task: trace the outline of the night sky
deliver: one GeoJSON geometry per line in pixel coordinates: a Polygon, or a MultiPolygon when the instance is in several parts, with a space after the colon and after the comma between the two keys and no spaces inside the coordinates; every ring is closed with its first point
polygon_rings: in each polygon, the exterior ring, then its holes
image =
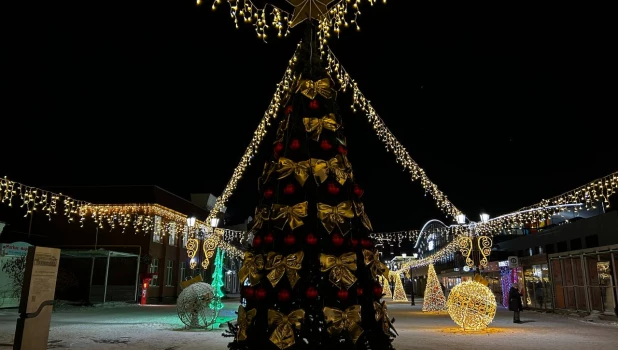
{"type": "MultiPolygon", "coordinates": [[[[265,110],[303,31],[301,25],[286,39],[277,39],[273,32],[267,45],[256,38],[252,26],[242,24],[236,31],[225,4],[213,13],[208,0],[200,8],[189,0],[105,2],[42,2],[11,14],[15,21],[4,44],[3,98],[1,175],[33,186],[74,185],[157,185],[184,197],[193,192],[222,192],[265,110]]],[[[604,22],[566,8],[517,7],[509,2],[490,2],[476,6],[397,0],[362,8],[361,33],[349,28],[331,42],[331,48],[411,155],[458,207],[474,219],[482,209],[495,217],[561,193],[617,170],[616,143],[616,75],[615,32],[604,22]]],[[[417,229],[429,218],[445,218],[417,184],[413,184],[376,137],[363,114],[352,114],[346,96],[341,101],[351,160],[358,183],[365,188],[365,207],[377,231],[417,229]]],[[[257,201],[256,182],[267,154],[262,154],[246,175],[228,207],[239,221],[252,214],[257,201]]]]}

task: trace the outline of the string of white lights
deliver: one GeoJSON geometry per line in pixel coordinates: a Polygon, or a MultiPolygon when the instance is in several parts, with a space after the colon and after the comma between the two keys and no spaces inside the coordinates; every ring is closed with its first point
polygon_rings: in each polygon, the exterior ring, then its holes
{"type": "MultiPolygon", "coordinates": [[[[297,23],[291,23],[295,15],[267,1],[264,5],[259,6],[250,0],[225,0],[229,6],[229,14],[237,30],[239,26],[239,17],[244,22],[253,26],[258,38],[266,42],[269,30],[273,28],[276,32],[278,37],[286,37],[297,23]]],[[[358,18],[361,14],[360,8],[363,3],[368,3],[371,7],[379,1],[377,0],[318,0],[319,4],[305,4],[299,0],[297,5],[300,10],[305,6],[326,7],[330,5],[326,13],[315,18],[318,22],[318,36],[322,49],[331,36],[331,32],[338,36],[343,28],[353,25],[359,30],[358,18]]],[[[224,0],[214,0],[211,8],[215,11],[224,0]]],[[[202,5],[202,0],[196,0],[197,5],[202,5]]],[[[386,4],[386,0],[381,1],[386,4]]],[[[295,5],[290,0],[290,4],[295,5]]]]}

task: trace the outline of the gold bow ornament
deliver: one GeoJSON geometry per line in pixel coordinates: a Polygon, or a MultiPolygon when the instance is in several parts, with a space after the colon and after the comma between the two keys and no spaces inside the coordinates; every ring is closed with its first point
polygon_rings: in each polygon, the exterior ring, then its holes
{"type": "Polygon", "coordinates": [[[317,177],[320,183],[322,183],[327,180],[330,173],[335,177],[336,181],[343,185],[347,180],[350,176],[350,174],[344,163],[343,159],[339,155],[327,161],[313,158],[309,160],[315,177],[317,177]]]}
{"type": "Polygon", "coordinates": [[[330,113],[322,118],[303,118],[303,122],[305,127],[306,132],[312,132],[312,138],[317,141],[322,133],[323,129],[326,129],[334,132],[338,130],[340,126],[337,122],[334,113],[330,113]]]}
{"type": "Polygon", "coordinates": [[[354,218],[354,213],[352,209],[352,201],[344,201],[335,206],[331,206],[323,203],[317,203],[317,210],[318,208],[317,217],[321,220],[324,227],[330,235],[335,227],[339,227],[340,231],[344,236],[349,230],[349,225],[343,225],[347,222],[344,220],[354,218]]]}
{"type": "Polygon", "coordinates": [[[278,143],[283,141],[285,135],[285,131],[287,130],[289,123],[290,116],[289,115],[281,121],[276,134],[276,139],[274,142],[274,144],[278,143]]]}
{"type": "Polygon", "coordinates": [[[266,270],[269,271],[267,277],[273,287],[277,285],[284,275],[286,274],[290,283],[291,288],[293,288],[300,278],[298,271],[301,269],[304,256],[303,250],[285,257],[274,252],[269,252],[267,257],[266,270]]]}
{"type": "Polygon", "coordinates": [[[364,262],[365,266],[370,267],[370,270],[374,279],[381,275],[387,278],[389,277],[389,269],[385,264],[380,261],[380,256],[378,251],[373,252],[369,250],[363,249],[364,262]]]}
{"type": "Polygon", "coordinates": [[[374,301],[375,319],[377,322],[381,323],[383,330],[385,334],[390,335],[391,330],[396,334],[398,334],[393,326],[391,321],[388,316],[387,309],[386,300],[381,303],[374,301]]]}
{"type": "Polygon", "coordinates": [[[262,175],[261,176],[258,180],[258,188],[260,187],[260,183],[265,183],[269,181],[270,177],[277,167],[277,163],[271,161],[265,163],[262,175]]]}
{"type": "Polygon", "coordinates": [[[253,320],[256,315],[257,311],[255,308],[248,311],[247,312],[241,304],[238,309],[238,313],[237,326],[238,326],[237,339],[239,341],[243,341],[247,339],[247,327],[251,324],[253,320]]]}
{"type": "Polygon", "coordinates": [[[369,231],[373,231],[372,225],[366,213],[364,208],[364,204],[361,202],[354,201],[353,203],[356,216],[360,218],[362,223],[369,231]]]}
{"type": "Polygon", "coordinates": [[[301,323],[304,319],[305,311],[301,309],[296,310],[287,315],[287,316],[273,309],[268,309],[268,323],[269,327],[275,326],[276,327],[270,337],[269,340],[281,350],[288,348],[295,344],[294,328],[299,329],[301,328],[301,323]]]}
{"type": "Polygon", "coordinates": [[[273,210],[272,215],[270,219],[277,222],[275,227],[281,230],[283,230],[286,224],[289,223],[290,228],[293,230],[303,225],[305,223],[300,219],[307,216],[308,203],[309,202],[305,201],[292,206],[288,206],[277,204],[273,205],[273,210]]]}
{"type": "Polygon", "coordinates": [[[242,266],[239,270],[238,275],[241,286],[248,277],[251,287],[259,283],[262,276],[261,272],[264,268],[264,259],[263,255],[259,254],[255,255],[249,252],[246,252],[244,258],[242,266]]]}
{"type": "Polygon", "coordinates": [[[358,280],[352,272],[357,270],[356,258],[356,254],[352,252],[348,252],[343,254],[339,257],[324,254],[320,254],[320,268],[321,272],[326,272],[330,271],[329,276],[329,281],[340,288],[348,289],[358,280]]]}
{"type": "Polygon", "coordinates": [[[331,87],[331,79],[327,77],[322,79],[315,81],[308,79],[300,79],[296,92],[299,92],[308,98],[313,100],[319,94],[327,99],[331,98],[333,94],[331,87]]]}
{"type": "Polygon", "coordinates": [[[264,222],[269,220],[270,215],[269,211],[267,207],[263,207],[261,208],[257,207],[255,211],[255,214],[254,223],[251,229],[251,231],[257,230],[262,228],[264,222]]]}
{"type": "Polygon", "coordinates": [[[363,330],[360,325],[361,319],[361,305],[353,305],[344,311],[334,308],[324,307],[323,311],[327,324],[329,325],[327,329],[328,333],[332,336],[340,333],[345,330],[347,331],[354,344],[355,344],[362,334],[363,330]]]}
{"type": "Polygon", "coordinates": [[[309,176],[309,172],[310,166],[309,161],[295,162],[289,159],[284,157],[279,158],[278,166],[276,170],[279,174],[279,180],[280,180],[294,173],[295,180],[296,179],[302,187],[304,185],[309,176]]]}

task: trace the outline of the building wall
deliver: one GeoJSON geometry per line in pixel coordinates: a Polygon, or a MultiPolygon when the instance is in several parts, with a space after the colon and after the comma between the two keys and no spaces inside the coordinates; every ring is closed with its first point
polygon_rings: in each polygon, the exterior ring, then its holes
{"type": "Polygon", "coordinates": [[[525,256],[529,255],[529,249],[533,248],[533,255],[539,253],[546,253],[548,254],[615,244],[618,244],[618,211],[612,211],[604,214],[562,225],[533,234],[524,236],[508,241],[498,243],[500,250],[508,251],[520,256],[525,256]]]}

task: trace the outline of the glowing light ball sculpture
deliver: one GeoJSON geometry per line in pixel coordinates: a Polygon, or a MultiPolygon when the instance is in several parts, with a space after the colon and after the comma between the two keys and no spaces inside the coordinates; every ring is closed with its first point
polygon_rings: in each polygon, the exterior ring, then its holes
{"type": "Polygon", "coordinates": [[[474,281],[467,281],[455,286],[450,293],[447,302],[447,309],[450,316],[456,324],[465,330],[476,331],[485,329],[494,319],[496,312],[496,301],[494,296],[490,289],[482,282],[474,281]]]}
{"type": "Polygon", "coordinates": [[[212,286],[203,282],[196,282],[183,289],[178,297],[177,304],[177,309],[178,315],[182,322],[189,328],[206,328],[214,324],[218,315],[220,309],[212,306],[220,303],[212,286]]]}

